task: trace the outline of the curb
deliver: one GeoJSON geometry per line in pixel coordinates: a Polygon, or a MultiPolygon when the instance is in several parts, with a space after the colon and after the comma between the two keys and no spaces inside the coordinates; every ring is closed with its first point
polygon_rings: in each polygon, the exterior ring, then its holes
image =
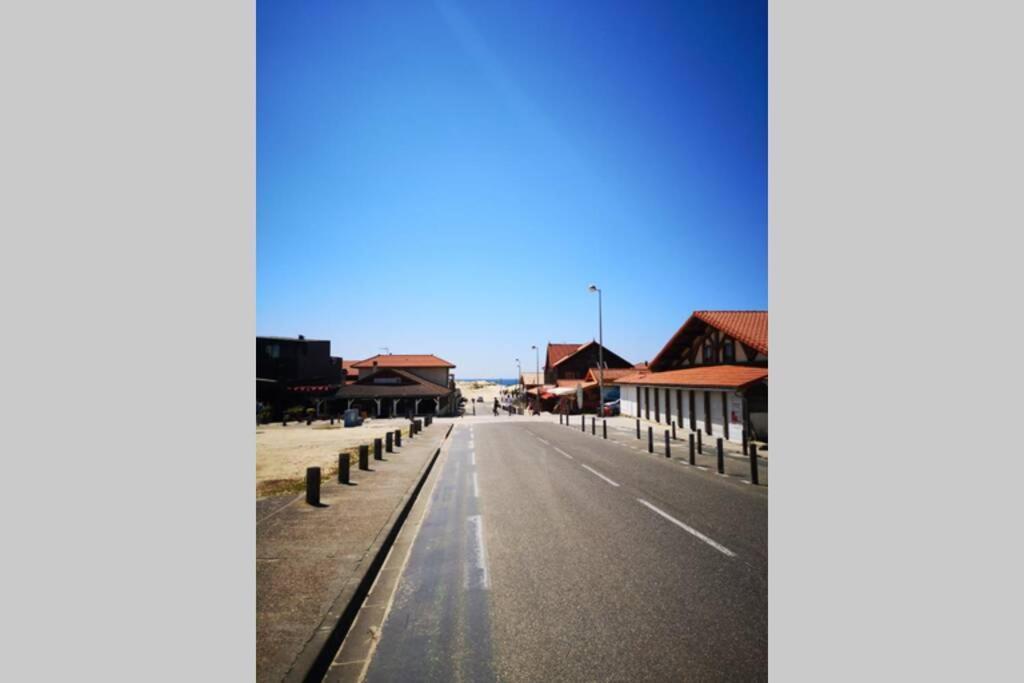
{"type": "Polygon", "coordinates": [[[323,619],[293,662],[283,681],[287,683],[296,683],[322,680],[349,631],[393,544],[435,463],[445,442],[451,433],[455,424],[451,424],[434,453],[427,461],[420,473],[391,514],[364,555],[363,561],[370,560],[361,576],[357,573],[348,581],[334,600],[323,619]]]}

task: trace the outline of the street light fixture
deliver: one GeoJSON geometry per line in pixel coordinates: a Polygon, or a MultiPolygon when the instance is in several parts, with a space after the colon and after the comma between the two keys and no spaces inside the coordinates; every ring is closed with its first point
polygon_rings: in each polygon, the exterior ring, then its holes
{"type": "Polygon", "coordinates": [[[594,284],[590,284],[588,288],[589,293],[597,292],[599,300],[599,406],[599,415],[603,417],[604,413],[603,375],[603,332],[602,309],[602,291],[594,284]]]}
{"type": "Polygon", "coordinates": [[[516,358],[515,361],[517,365],[518,375],[518,381],[520,385],[519,390],[521,395],[525,395],[525,380],[524,380],[521,368],[520,359],[516,358]]]}

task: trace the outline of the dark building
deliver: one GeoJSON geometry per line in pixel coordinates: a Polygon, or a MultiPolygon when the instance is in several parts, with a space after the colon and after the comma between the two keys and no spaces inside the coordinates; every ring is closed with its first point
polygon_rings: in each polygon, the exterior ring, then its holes
{"type": "Polygon", "coordinates": [[[275,414],[295,405],[318,405],[322,399],[332,395],[345,382],[341,358],[331,357],[330,340],[312,340],[300,335],[296,338],[278,337],[256,337],[256,370],[257,402],[271,408],[275,414]]]}

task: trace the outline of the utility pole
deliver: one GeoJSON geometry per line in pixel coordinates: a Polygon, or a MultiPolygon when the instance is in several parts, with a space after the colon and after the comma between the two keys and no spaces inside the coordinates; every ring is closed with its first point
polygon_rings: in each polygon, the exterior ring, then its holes
{"type": "Polygon", "coordinates": [[[590,292],[597,292],[599,296],[599,407],[599,415],[604,418],[603,406],[604,408],[603,381],[603,340],[602,299],[602,290],[592,283],[588,288],[590,292]]]}

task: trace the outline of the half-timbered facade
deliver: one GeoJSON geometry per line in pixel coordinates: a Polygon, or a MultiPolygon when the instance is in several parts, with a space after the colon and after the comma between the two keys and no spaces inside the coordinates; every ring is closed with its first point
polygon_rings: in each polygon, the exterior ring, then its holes
{"type": "Polygon", "coordinates": [[[359,373],[336,392],[335,397],[338,409],[357,408],[373,417],[382,417],[429,414],[448,415],[454,412],[454,380],[449,371],[456,367],[447,361],[431,354],[387,354],[379,355],[350,364],[350,370],[359,373]]]}
{"type": "Polygon", "coordinates": [[[751,436],[760,441],[767,441],[768,316],[766,311],[695,311],[645,369],[614,380],[621,388],[621,410],[623,415],[632,415],[658,423],[669,424],[674,421],[685,428],[739,443],[751,436]]]}

